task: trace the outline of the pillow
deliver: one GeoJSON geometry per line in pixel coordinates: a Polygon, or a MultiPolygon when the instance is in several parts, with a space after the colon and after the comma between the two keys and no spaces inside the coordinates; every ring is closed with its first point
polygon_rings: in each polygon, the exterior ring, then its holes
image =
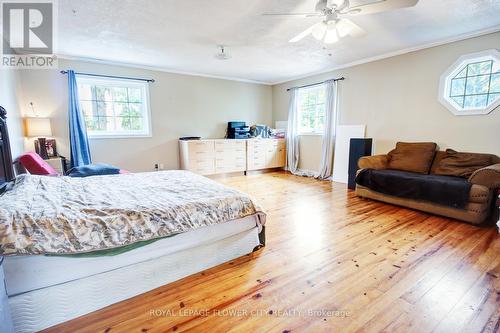
{"type": "Polygon", "coordinates": [[[387,168],[392,169],[417,173],[428,174],[430,168],[436,152],[437,147],[436,143],[412,143],[398,142],[395,149],[389,152],[388,154],[390,158],[387,168]]]}
{"type": "Polygon", "coordinates": [[[68,171],[67,175],[71,177],[85,177],[103,175],[107,175],[118,174],[120,173],[120,169],[107,164],[89,164],[91,165],[86,165],[72,168],[68,171]]]}
{"type": "Polygon", "coordinates": [[[474,171],[488,166],[492,164],[491,158],[490,154],[459,152],[451,149],[447,149],[444,156],[439,163],[438,166],[434,172],[437,175],[442,175],[469,178],[474,171]]]}
{"type": "Polygon", "coordinates": [[[21,155],[18,159],[19,163],[31,174],[36,175],[42,175],[55,176],[59,175],[57,171],[40,157],[39,155],[33,152],[29,152],[21,155]]]}

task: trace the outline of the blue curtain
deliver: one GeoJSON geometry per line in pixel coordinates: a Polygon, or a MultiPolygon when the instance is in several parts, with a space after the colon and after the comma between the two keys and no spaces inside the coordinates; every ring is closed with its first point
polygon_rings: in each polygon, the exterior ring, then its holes
{"type": "Polygon", "coordinates": [[[77,84],[75,74],[73,70],[68,70],[68,80],[69,102],[69,127],[70,145],[71,167],[86,165],[91,164],[92,162],[86,128],[82,113],[81,113],[79,101],[77,84]]]}

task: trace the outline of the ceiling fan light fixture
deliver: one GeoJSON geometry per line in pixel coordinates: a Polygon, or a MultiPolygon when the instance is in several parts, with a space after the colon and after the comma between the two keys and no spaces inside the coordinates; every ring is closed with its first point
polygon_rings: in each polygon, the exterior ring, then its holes
{"type": "Polygon", "coordinates": [[[347,24],[344,20],[341,20],[337,22],[336,27],[338,34],[339,38],[343,38],[349,35],[352,29],[352,27],[347,24]]]}
{"type": "Polygon", "coordinates": [[[325,35],[324,39],[324,43],[327,44],[332,44],[338,42],[339,38],[337,31],[334,26],[333,29],[328,29],[325,35]]]}
{"type": "Polygon", "coordinates": [[[325,22],[321,22],[323,23],[317,25],[312,31],[312,35],[315,39],[320,40],[321,40],[324,38],[327,31],[327,25],[325,22]]]}

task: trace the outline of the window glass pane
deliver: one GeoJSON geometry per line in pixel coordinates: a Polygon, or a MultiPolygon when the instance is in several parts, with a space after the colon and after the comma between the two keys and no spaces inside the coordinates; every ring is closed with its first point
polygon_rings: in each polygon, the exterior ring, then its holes
{"type": "Polygon", "coordinates": [[[483,95],[465,96],[464,107],[465,109],[486,107],[487,105],[487,100],[488,94],[483,95]]]}
{"type": "Polygon", "coordinates": [[[120,117],[127,117],[129,116],[129,112],[128,103],[116,102],[114,104],[114,112],[115,116],[120,117]]]}
{"type": "Polygon", "coordinates": [[[81,109],[84,117],[87,129],[90,135],[140,135],[149,134],[147,114],[145,108],[146,102],[143,100],[147,86],[135,82],[99,79],[94,79],[86,78],[77,79],[81,109]]]}
{"type": "Polygon", "coordinates": [[[300,89],[299,92],[298,108],[299,116],[299,130],[302,132],[317,133],[321,133],[324,126],[325,110],[325,85],[308,88],[300,89]]]}
{"type": "Polygon", "coordinates": [[[128,131],[131,129],[130,126],[130,118],[128,117],[117,117],[115,118],[116,130],[119,131],[128,131]]]}
{"type": "Polygon", "coordinates": [[[129,102],[135,103],[139,103],[142,102],[142,93],[141,89],[137,88],[128,88],[128,94],[129,102]]]}
{"type": "Polygon", "coordinates": [[[469,58],[468,62],[460,67],[456,67],[453,72],[458,73],[453,76],[446,77],[446,87],[450,90],[444,92],[448,104],[445,103],[448,107],[450,103],[457,111],[464,110],[481,112],[486,110],[491,105],[498,102],[500,98],[500,62],[493,56],[488,55],[475,58],[469,58]]]}
{"type": "Polygon", "coordinates": [[[105,102],[101,101],[97,101],[96,103],[97,107],[97,116],[102,117],[106,116],[111,117],[113,116],[113,107],[112,103],[105,102]]]}
{"type": "Polygon", "coordinates": [[[91,117],[85,117],[86,126],[87,130],[94,131],[98,129],[98,127],[97,118],[91,117]]]}
{"type": "Polygon", "coordinates": [[[106,87],[99,86],[95,86],[96,100],[101,101],[112,101],[112,96],[110,88],[106,87]]]}
{"type": "Polygon", "coordinates": [[[126,102],[127,102],[127,88],[112,88],[113,101],[126,102]]]}
{"type": "Polygon", "coordinates": [[[467,76],[470,76],[484,74],[490,74],[491,72],[492,65],[492,61],[484,61],[486,62],[482,62],[469,64],[468,72],[467,76]]]}
{"type": "Polygon", "coordinates": [[[459,108],[463,108],[464,98],[464,96],[454,96],[456,97],[452,97],[452,100],[456,103],[459,108]]]}
{"type": "Polygon", "coordinates": [[[128,106],[129,111],[128,115],[132,117],[142,117],[142,106],[141,104],[131,103],[128,106]]]}
{"type": "Polygon", "coordinates": [[[452,79],[451,84],[451,89],[450,96],[457,96],[464,95],[465,91],[465,85],[466,79],[452,79]]]}
{"type": "Polygon", "coordinates": [[[110,117],[99,117],[101,116],[97,117],[97,131],[113,131],[114,128],[112,119],[114,118],[110,117]]]}
{"type": "Polygon", "coordinates": [[[496,94],[491,94],[489,95],[488,104],[489,105],[495,102],[499,99],[500,99],[500,93],[494,93],[496,94]]]}
{"type": "Polygon", "coordinates": [[[93,101],[81,101],[80,104],[81,110],[85,118],[86,117],[93,117],[94,115],[93,101]]]}
{"type": "Polygon", "coordinates": [[[496,74],[494,74],[491,76],[490,93],[500,93],[500,73],[496,74]]]}
{"type": "Polygon", "coordinates": [[[466,66],[454,77],[457,78],[465,78],[467,73],[467,66],[466,66]]]}
{"type": "Polygon", "coordinates": [[[466,87],[466,95],[488,93],[490,77],[489,75],[485,75],[483,76],[469,77],[467,78],[466,87]]]}
{"type": "Polygon", "coordinates": [[[144,128],[143,118],[137,117],[130,117],[130,129],[133,130],[140,130],[143,128],[144,128]]]}

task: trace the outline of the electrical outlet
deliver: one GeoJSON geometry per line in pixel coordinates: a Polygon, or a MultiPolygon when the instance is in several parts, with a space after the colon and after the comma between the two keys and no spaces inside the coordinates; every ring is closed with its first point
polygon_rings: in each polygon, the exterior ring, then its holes
{"type": "Polygon", "coordinates": [[[155,163],[154,166],[154,170],[157,171],[164,170],[164,164],[162,163],[155,163]]]}

